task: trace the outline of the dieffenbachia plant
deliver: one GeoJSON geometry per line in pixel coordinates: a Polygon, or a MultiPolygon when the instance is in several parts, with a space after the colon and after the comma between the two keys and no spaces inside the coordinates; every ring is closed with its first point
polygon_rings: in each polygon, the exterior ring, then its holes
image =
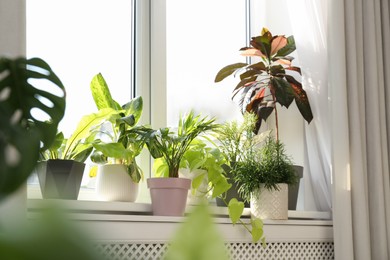
{"type": "Polygon", "coordinates": [[[256,126],[256,132],[259,130],[262,120],[266,120],[273,111],[275,111],[276,127],[276,137],[278,141],[278,120],[277,116],[276,103],[288,108],[294,100],[301,114],[309,124],[313,118],[313,116],[307,95],[301,84],[293,75],[294,73],[301,75],[301,68],[292,65],[293,57],[289,56],[296,48],[293,36],[286,37],[283,35],[277,35],[273,36],[266,28],[263,28],[261,35],[253,37],[250,42],[251,47],[244,47],[240,49],[242,55],[248,57],[255,57],[260,58],[259,62],[253,64],[243,63],[235,63],[224,67],[216,75],[215,82],[219,82],[234,73],[234,75],[239,74],[240,81],[233,91],[233,99],[238,93],[240,96],[239,103],[243,113],[247,111],[256,114],[258,118],[256,126]]]}

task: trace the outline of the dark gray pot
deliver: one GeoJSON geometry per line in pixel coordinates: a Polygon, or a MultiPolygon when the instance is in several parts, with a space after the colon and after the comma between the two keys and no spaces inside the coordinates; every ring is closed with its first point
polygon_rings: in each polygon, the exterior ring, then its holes
{"type": "Polygon", "coordinates": [[[47,161],[39,162],[37,166],[37,172],[42,194],[44,199],[62,199],[77,200],[80,188],[84,170],[86,164],[72,160],[53,160],[51,159],[47,161]]]}
{"type": "MultiPolygon", "coordinates": [[[[244,202],[245,207],[249,207],[250,206],[248,202],[245,202],[243,198],[240,196],[238,192],[239,186],[234,182],[233,177],[230,172],[230,167],[227,165],[222,165],[223,168],[226,174],[227,179],[228,177],[228,182],[232,185],[230,189],[224,194],[225,198],[225,200],[228,204],[232,198],[236,198],[239,202],[240,201],[244,202]]],[[[227,206],[221,198],[217,197],[216,200],[217,207],[218,206],[225,207],[227,206]]]]}
{"type": "Polygon", "coordinates": [[[303,168],[302,166],[294,165],[295,174],[297,175],[297,183],[294,185],[288,185],[288,210],[296,210],[298,194],[299,190],[300,179],[303,177],[303,168]]]}

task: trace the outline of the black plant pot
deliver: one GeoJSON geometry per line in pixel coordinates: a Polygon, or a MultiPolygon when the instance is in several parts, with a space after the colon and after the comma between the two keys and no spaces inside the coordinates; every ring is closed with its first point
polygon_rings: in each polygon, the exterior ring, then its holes
{"type": "Polygon", "coordinates": [[[300,180],[303,176],[303,168],[302,166],[294,165],[293,168],[294,166],[295,173],[297,177],[297,183],[294,185],[288,185],[288,210],[296,210],[297,201],[299,189],[300,180]]]}
{"type": "MultiPolygon", "coordinates": [[[[233,177],[230,171],[230,167],[226,165],[222,165],[222,166],[225,171],[227,179],[228,177],[228,182],[232,185],[230,189],[224,194],[223,195],[225,199],[226,203],[230,203],[229,202],[232,198],[236,198],[239,202],[240,201],[244,202],[245,207],[249,207],[251,205],[247,202],[245,202],[243,198],[239,195],[238,191],[239,187],[233,179],[233,177]]],[[[217,196],[216,201],[217,206],[225,207],[227,206],[223,200],[217,196]]]]}
{"type": "Polygon", "coordinates": [[[77,200],[83,175],[85,164],[83,163],[72,160],[51,160],[39,162],[37,166],[37,172],[42,194],[44,199],[62,199],[77,200]]]}

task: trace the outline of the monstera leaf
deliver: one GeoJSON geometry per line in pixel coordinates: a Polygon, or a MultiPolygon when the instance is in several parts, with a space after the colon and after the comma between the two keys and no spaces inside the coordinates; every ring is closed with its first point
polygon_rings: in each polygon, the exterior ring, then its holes
{"type": "Polygon", "coordinates": [[[58,124],[63,117],[65,109],[65,90],[63,85],[60,80],[44,60],[37,58],[30,59],[20,58],[12,59],[4,58],[0,58],[0,170],[0,200],[10,193],[18,188],[27,178],[32,171],[38,159],[40,146],[49,147],[55,139],[57,131],[58,124]],[[39,119],[37,115],[45,115],[44,120],[39,119]]]}

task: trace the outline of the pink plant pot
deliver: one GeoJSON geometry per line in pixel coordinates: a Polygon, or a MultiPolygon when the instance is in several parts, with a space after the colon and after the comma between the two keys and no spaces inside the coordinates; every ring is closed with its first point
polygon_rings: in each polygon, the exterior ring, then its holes
{"type": "Polygon", "coordinates": [[[184,178],[148,178],[147,181],[147,185],[150,190],[151,199],[152,203],[152,210],[154,215],[167,216],[183,216],[184,214],[187,200],[188,192],[191,186],[191,180],[184,178]]]}

